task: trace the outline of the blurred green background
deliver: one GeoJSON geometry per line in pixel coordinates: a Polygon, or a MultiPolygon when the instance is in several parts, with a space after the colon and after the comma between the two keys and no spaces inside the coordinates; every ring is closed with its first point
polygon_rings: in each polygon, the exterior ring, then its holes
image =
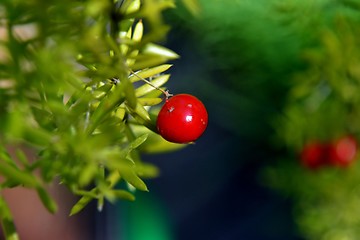
{"type": "Polygon", "coordinates": [[[166,17],[172,29],[165,44],[181,56],[172,70],[172,80],[167,87],[174,93],[186,92],[198,96],[208,108],[210,121],[207,132],[195,144],[175,153],[144,156],[147,160],[155,163],[161,168],[161,177],[150,181],[150,194],[141,194],[135,203],[121,203],[117,208],[123,224],[119,224],[123,239],[145,240],[150,239],[220,239],[268,240],[323,239],[333,240],[358,239],[360,222],[358,215],[359,207],[359,166],[357,162],[348,169],[325,169],[313,172],[300,166],[298,154],[305,143],[313,139],[330,140],[345,134],[352,134],[358,138],[359,130],[360,91],[358,34],[360,15],[360,1],[353,0],[283,1],[268,0],[246,1],[224,0],[200,0],[201,14],[195,17],[180,6],[177,10],[167,12],[166,17]],[[141,215],[142,221],[130,221],[141,215]]]}

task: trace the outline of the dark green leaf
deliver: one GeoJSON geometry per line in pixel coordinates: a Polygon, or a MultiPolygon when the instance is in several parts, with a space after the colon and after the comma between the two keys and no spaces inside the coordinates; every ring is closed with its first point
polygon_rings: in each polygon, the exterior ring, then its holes
{"type": "Polygon", "coordinates": [[[57,211],[57,205],[54,200],[53,200],[45,189],[41,187],[37,187],[37,192],[42,202],[49,212],[54,213],[57,211]]]}
{"type": "Polygon", "coordinates": [[[2,224],[1,225],[4,232],[5,238],[8,240],[19,240],[19,237],[16,231],[16,229],[11,212],[10,207],[9,209],[8,205],[3,197],[4,196],[0,196],[0,219],[2,224]]]}
{"type": "Polygon", "coordinates": [[[38,186],[38,183],[35,177],[30,173],[21,171],[12,164],[10,165],[4,162],[0,159],[0,174],[10,180],[19,184],[22,184],[28,187],[34,187],[38,186]]]}

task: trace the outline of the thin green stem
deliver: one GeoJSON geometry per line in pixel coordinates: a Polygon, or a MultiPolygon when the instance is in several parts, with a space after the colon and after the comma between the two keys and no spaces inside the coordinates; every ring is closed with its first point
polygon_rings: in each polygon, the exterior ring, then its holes
{"type": "Polygon", "coordinates": [[[0,216],[1,226],[3,230],[4,235],[6,240],[19,240],[19,237],[17,233],[16,229],[11,212],[5,200],[1,194],[0,197],[0,216]]]}
{"type": "Polygon", "coordinates": [[[130,69],[131,74],[132,74],[137,77],[141,80],[143,81],[152,87],[160,91],[165,95],[166,99],[170,98],[170,97],[174,95],[170,93],[169,92],[168,90],[164,90],[154,85],[149,81],[143,78],[136,73],[130,69]]]}

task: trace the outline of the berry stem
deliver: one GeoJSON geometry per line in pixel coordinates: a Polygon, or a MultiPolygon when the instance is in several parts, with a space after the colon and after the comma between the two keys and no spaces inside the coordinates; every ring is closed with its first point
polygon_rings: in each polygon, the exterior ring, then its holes
{"type": "Polygon", "coordinates": [[[170,98],[172,96],[174,95],[170,93],[169,92],[168,90],[164,90],[154,85],[149,81],[141,77],[136,73],[134,71],[130,70],[130,71],[134,76],[138,77],[138,78],[154,88],[162,92],[165,96],[166,100],[170,98]]]}

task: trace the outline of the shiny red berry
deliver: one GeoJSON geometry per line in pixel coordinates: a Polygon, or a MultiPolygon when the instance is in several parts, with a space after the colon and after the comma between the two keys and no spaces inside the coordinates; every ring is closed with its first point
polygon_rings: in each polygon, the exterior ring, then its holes
{"type": "Polygon", "coordinates": [[[349,136],[345,136],[332,143],[330,148],[329,151],[329,160],[331,164],[338,166],[347,166],[353,162],[355,160],[357,152],[357,143],[355,139],[353,137],[349,136]]]}
{"type": "Polygon", "coordinates": [[[301,158],[302,164],[306,167],[310,169],[317,169],[327,164],[327,152],[328,146],[324,144],[316,142],[313,142],[306,144],[302,150],[301,154],[301,158]]]}
{"type": "Polygon", "coordinates": [[[187,94],[178,94],[168,99],[161,109],[158,115],[157,122],[157,128],[159,133],[162,137],[168,141],[176,143],[187,143],[192,142],[196,140],[202,135],[206,128],[208,123],[208,114],[206,109],[202,102],[197,98],[191,95],[187,94]]]}

